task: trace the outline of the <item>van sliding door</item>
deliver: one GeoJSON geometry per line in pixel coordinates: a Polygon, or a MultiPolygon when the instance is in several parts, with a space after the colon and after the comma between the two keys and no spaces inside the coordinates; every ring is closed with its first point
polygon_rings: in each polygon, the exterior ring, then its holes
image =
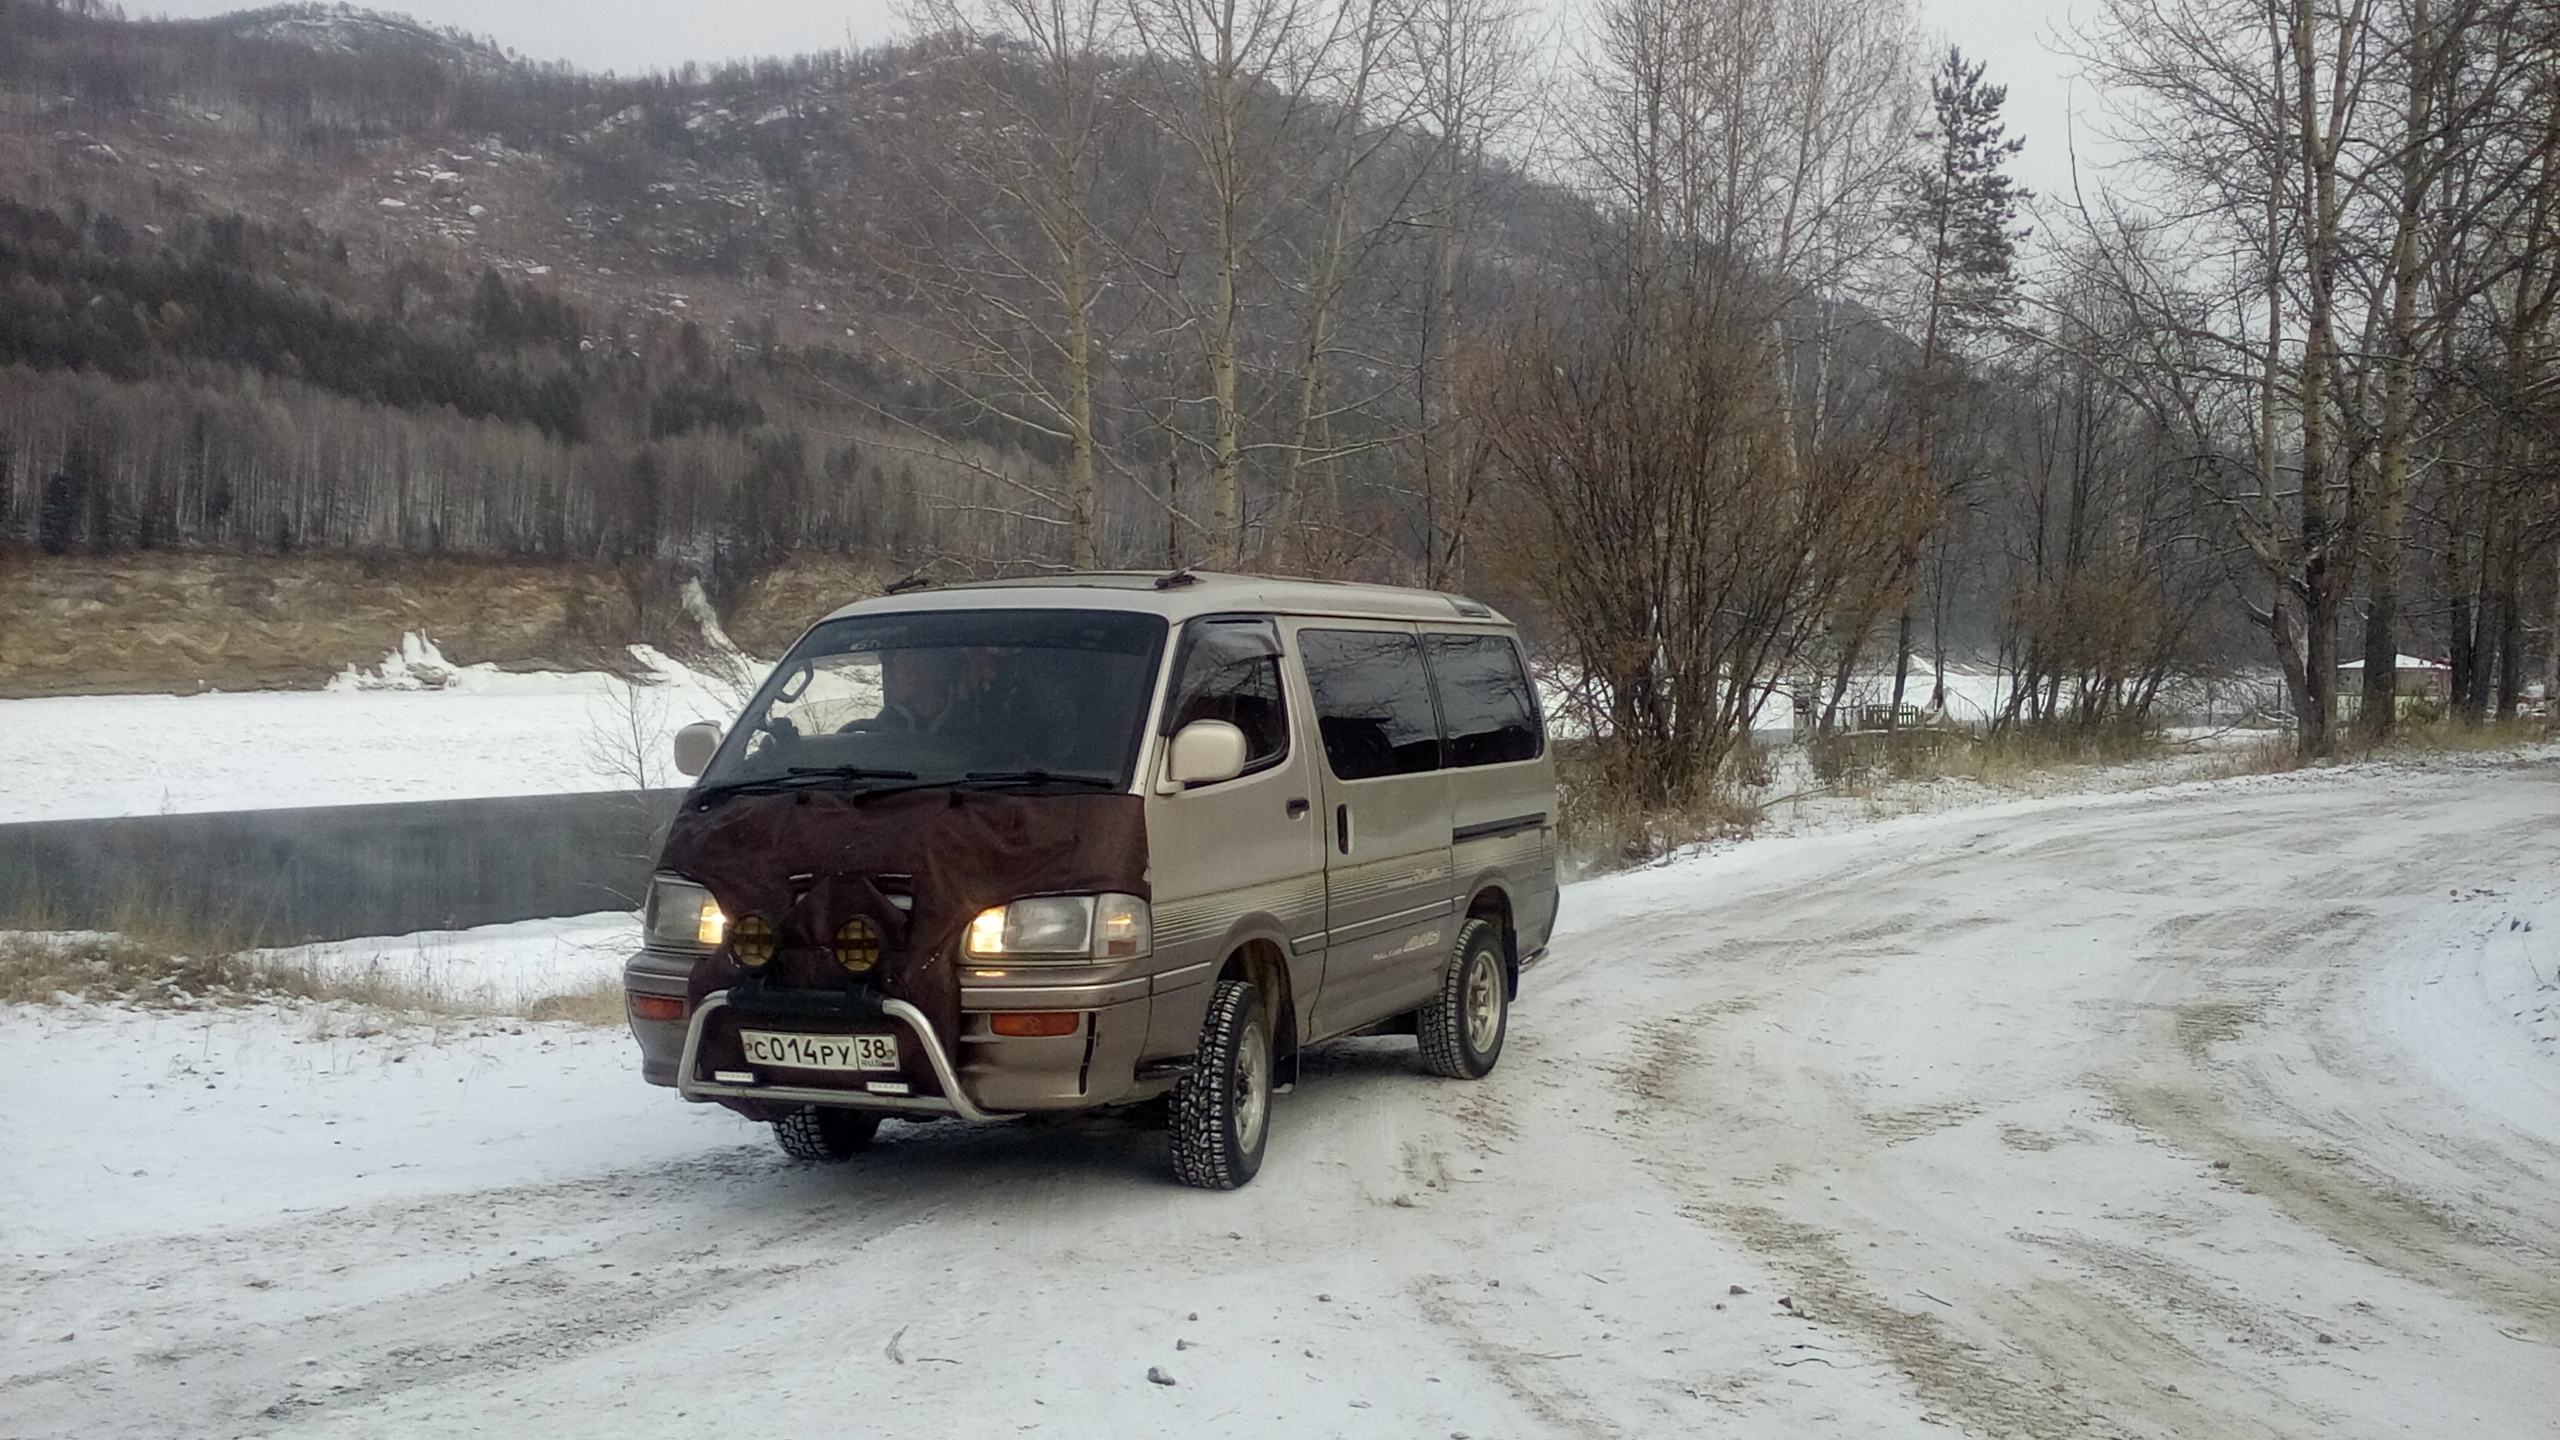
{"type": "Polygon", "coordinates": [[[1439,726],[1418,636],[1411,625],[1325,620],[1301,625],[1295,636],[1312,696],[1325,757],[1322,818],[1326,866],[1326,963],[1311,1038],[1336,1034],[1412,1008],[1433,994],[1452,937],[1450,800],[1441,765],[1439,726]]]}

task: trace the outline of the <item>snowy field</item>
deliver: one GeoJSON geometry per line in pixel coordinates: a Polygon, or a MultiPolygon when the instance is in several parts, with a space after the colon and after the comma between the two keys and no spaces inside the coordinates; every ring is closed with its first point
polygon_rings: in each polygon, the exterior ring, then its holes
{"type": "MultiPolygon", "coordinates": [[[[2555,1436],[2560,1424],[2560,762],[2367,766],[1978,808],[1743,844],[1571,888],[1554,958],[1528,976],[1501,1068],[1476,1085],[1424,1077],[1407,1039],[1349,1041],[1314,1054],[1252,1187],[1222,1196],[1173,1187],[1159,1135],[889,1124],[878,1149],[841,1168],[786,1164],[759,1128],[642,1085],[622,1035],[508,1021],[387,1030],[325,1008],[182,1014],[42,1007],[0,1011],[0,1435],[23,1437],[589,1435],[1907,1436],[2555,1436]]],[[[408,943],[476,984],[610,966],[611,945],[562,924],[408,943]]]]}
{"type": "Polygon", "coordinates": [[[653,785],[674,784],[665,737],[696,718],[726,722],[745,693],[643,646],[632,647],[634,666],[651,682],[635,686],[609,674],[506,673],[490,665],[455,666],[415,636],[373,670],[349,669],[323,690],[177,696],[87,696],[0,700],[0,762],[11,778],[0,790],[0,822],[627,789],[637,774],[653,785]]]}

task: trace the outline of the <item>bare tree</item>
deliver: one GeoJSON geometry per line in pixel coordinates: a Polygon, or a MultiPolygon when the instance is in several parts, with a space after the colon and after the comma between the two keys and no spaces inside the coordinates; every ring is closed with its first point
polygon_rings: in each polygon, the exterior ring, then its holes
{"type": "MultiPolygon", "coordinates": [[[[2363,122],[2379,53],[2374,0],[2108,0],[2090,58],[2095,74],[2121,89],[2130,135],[2181,204],[2168,217],[2185,240],[2225,259],[2229,284],[2224,309],[2206,328],[2220,344],[2203,379],[2226,387],[2255,370],[2255,438],[2251,463],[2212,470],[2270,587],[2260,617],[2286,675],[2303,752],[2323,755],[2331,746],[2341,605],[2353,577],[2365,499],[2339,418],[2341,298],[2348,272],[2355,133],[2363,122]],[[2253,325],[2241,299],[2253,288],[2259,317],[2253,325]]],[[[2196,289],[2195,276],[2180,276],[2149,295],[2163,320],[2196,289]]],[[[2147,262],[2118,247],[2121,287],[2130,295],[2164,277],[2136,271],[2147,262]]]]}
{"type": "MultiPolygon", "coordinates": [[[[947,49],[937,57],[941,144],[910,156],[909,174],[935,203],[911,212],[920,227],[895,254],[893,266],[918,292],[930,331],[912,342],[883,327],[882,347],[945,381],[962,404],[1064,451],[1054,485],[1009,466],[988,466],[988,477],[1018,497],[1020,512],[1064,529],[1068,564],[1086,570],[1099,564],[1100,474],[1107,464],[1097,416],[1096,379],[1104,358],[1099,312],[1108,244],[1100,214],[1105,152],[1116,117],[1109,79],[1123,20],[1109,0],[914,0],[909,19],[947,49]]],[[[891,416],[928,448],[948,452],[913,417],[891,416]]]]}
{"type": "MultiPolygon", "coordinates": [[[[1151,82],[1141,100],[1151,121],[1188,162],[1178,172],[1189,182],[1187,211],[1166,208],[1150,218],[1155,234],[1153,277],[1168,331],[1187,330],[1198,352],[1206,387],[1207,433],[1197,442],[1207,469],[1209,511],[1205,526],[1211,564],[1236,569],[1246,553],[1245,474],[1249,431],[1243,387],[1247,333],[1246,303],[1265,211],[1278,180],[1269,164],[1304,98],[1272,83],[1311,42],[1310,30],[1322,23],[1306,0],[1128,0],[1132,31],[1145,49],[1151,82]],[[1207,253],[1194,263],[1195,239],[1207,253]]],[[[1156,405],[1168,418],[1184,404],[1169,398],[1156,405]]]]}
{"type": "Polygon", "coordinates": [[[1713,780],[1781,672],[1847,603],[1862,603],[1936,518],[1924,484],[1879,430],[1862,441],[1819,435],[1789,395],[1788,317],[1874,249],[1907,121],[1898,16],[1829,0],[1626,0],[1603,9],[1576,130],[1581,163],[1602,197],[1584,255],[1518,335],[1479,410],[1492,437],[1491,458],[1527,525],[1511,543],[1600,707],[1606,780],[1636,804],[1682,806],[1713,780]]]}
{"type": "Polygon", "coordinates": [[[1495,138],[1518,133],[1519,122],[1540,89],[1532,82],[1524,13],[1508,0],[1421,0],[1406,30],[1415,120],[1431,139],[1423,207],[1415,220],[1429,231],[1428,294],[1419,318],[1415,387],[1425,584],[1442,587],[1457,583],[1465,534],[1478,496],[1464,481],[1483,472],[1467,455],[1478,434],[1460,401],[1460,350],[1469,330],[1464,287],[1480,189],[1495,138]]]}

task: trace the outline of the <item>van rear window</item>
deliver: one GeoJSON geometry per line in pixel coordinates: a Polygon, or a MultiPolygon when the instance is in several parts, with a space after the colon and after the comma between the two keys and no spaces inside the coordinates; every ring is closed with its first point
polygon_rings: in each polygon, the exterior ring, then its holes
{"type": "Polygon", "coordinates": [[[1417,638],[1409,633],[1309,629],[1299,632],[1299,645],[1315,702],[1320,733],[1332,772],[1344,781],[1427,772],[1441,766],[1439,731],[1417,638]]]}

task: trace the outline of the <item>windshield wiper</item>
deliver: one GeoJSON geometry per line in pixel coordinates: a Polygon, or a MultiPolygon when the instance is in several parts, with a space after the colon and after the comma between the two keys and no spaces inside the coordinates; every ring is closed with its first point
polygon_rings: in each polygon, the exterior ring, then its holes
{"type": "Polygon", "coordinates": [[[830,766],[790,766],[785,774],[740,781],[709,787],[702,792],[703,799],[734,794],[779,792],[830,780],[882,780],[913,781],[917,775],[910,770],[867,767],[855,765],[834,765],[830,766]]]}
{"type": "Polygon", "coordinates": [[[1055,772],[1035,768],[1019,770],[969,771],[962,777],[966,782],[981,785],[1021,785],[1066,784],[1106,790],[1119,790],[1122,783],[1113,777],[1075,772],[1055,772]]]}
{"type": "Polygon", "coordinates": [[[793,777],[911,780],[917,778],[915,771],[902,769],[867,767],[857,765],[831,765],[827,766],[789,766],[788,773],[793,777]]]}

